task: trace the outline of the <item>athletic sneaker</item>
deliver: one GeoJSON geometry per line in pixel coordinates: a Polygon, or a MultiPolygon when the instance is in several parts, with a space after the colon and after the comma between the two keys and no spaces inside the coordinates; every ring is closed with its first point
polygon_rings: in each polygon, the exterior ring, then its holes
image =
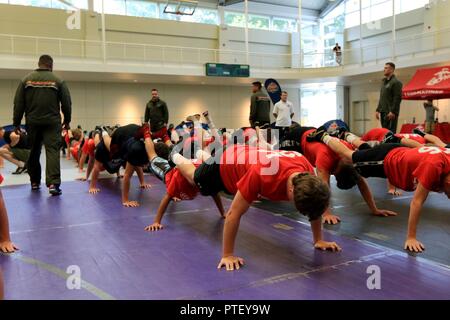
{"type": "Polygon", "coordinates": [[[60,189],[59,185],[58,185],[53,184],[49,186],[49,193],[53,196],[58,196],[62,194],[62,190],[60,189]]]}
{"type": "Polygon", "coordinates": [[[31,183],[31,189],[32,191],[36,191],[40,189],[40,184],[38,183],[31,183]]]}
{"type": "Polygon", "coordinates": [[[390,130],[385,136],[381,143],[383,144],[388,143],[394,143],[396,139],[394,135],[390,130]]]}
{"type": "Polygon", "coordinates": [[[11,174],[15,175],[19,175],[27,171],[27,170],[26,166],[22,167],[17,167],[16,171],[11,174]]]}
{"type": "Polygon", "coordinates": [[[323,136],[328,135],[328,134],[325,129],[321,129],[319,128],[307,135],[306,140],[309,142],[321,142],[323,137],[323,136]]]}
{"type": "Polygon", "coordinates": [[[413,129],[413,133],[416,134],[421,135],[419,136],[423,137],[427,134],[421,129],[423,128],[417,127],[413,129]]]}

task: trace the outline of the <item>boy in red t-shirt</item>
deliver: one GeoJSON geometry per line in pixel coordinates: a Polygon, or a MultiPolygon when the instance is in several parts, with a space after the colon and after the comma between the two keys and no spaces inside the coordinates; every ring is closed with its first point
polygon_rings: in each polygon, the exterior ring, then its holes
{"type": "MultiPolygon", "coordinates": [[[[150,163],[150,167],[155,176],[165,183],[166,187],[166,194],[162,199],[153,223],[145,228],[146,231],[156,231],[162,229],[161,221],[168,206],[171,201],[177,202],[183,200],[192,200],[197,196],[199,191],[197,187],[193,185],[187,180],[184,177],[177,168],[173,168],[167,159],[170,151],[168,146],[165,144],[160,142],[155,145],[151,139],[151,135],[149,130],[144,130],[144,140],[145,146],[150,163]]],[[[224,217],[224,208],[220,196],[216,194],[212,196],[221,216],[224,217]]],[[[199,167],[199,162],[191,161],[191,162],[195,167],[199,167]]]]}
{"type": "MultiPolygon", "coordinates": [[[[369,187],[364,178],[362,178],[350,164],[345,164],[340,161],[340,157],[325,144],[317,142],[308,142],[307,139],[308,134],[316,130],[315,128],[298,126],[291,128],[281,143],[280,149],[294,150],[304,155],[309,162],[316,168],[318,176],[330,187],[330,177],[332,174],[337,176],[338,186],[339,189],[347,190],[351,188],[356,184],[368,206],[374,215],[381,216],[395,216],[397,213],[387,210],[379,210],[376,205],[369,187]],[[339,179],[339,175],[346,175],[348,180],[352,177],[352,183],[348,185],[340,183],[345,180],[339,179]]],[[[323,223],[336,224],[340,222],[340,217],[332,213],[329,206],[322,217],[323,223]]],[[[348,143],[341,140],[344,145],[351,150],[353,150],[352,146],[348,143]]]]}
{"type": "Polygon", "coordinates": [[[204,196],[214,195],[222,191],[235,195],[231,206],[226,215],[223,244],[223,256],[217,268],[225,266],[228,271],[239,269],[244,263],[243,259],[234,255],[234,244],[241,217],[246,213],[252,202],[260,197],[275,201],[293,201],[299,212],[309,217],[313,234],[313,241],[315,249],[338,251],[342,249],[334,242],[327,242],[322,240],[321,225],[322,227],[321,215],[328,206],[330,196],[329,187],[314,175],[314,169],[311,165],[301,154],[291,151],[275,151],[240,145],[234,145],[227,148],[221,155],[219,151],[196,168],[191,161],[178,154],[173,155],[172,159],[182,174],[192,185],[196,185],[204,196]]]}
{"type": "Polygon", "coordinates": [[[363,177],[378,177],[387,178],[393,185],[406,191],[414,191],[414,195],[410,206],[407,238],[404,247],[407,250],[418,252],[422,252],[425,248],[423,244],[416,239],[416,232],[422,207],[427,198],[429,192],[444,192],[450,200],[450,149],[444,148],[424,146],[416,148],[410,148],[404,147],[400,144],[382,144],[366,150],[352,151],[342,145],[337,138],[330,137],[324,130],[319,130],[309,135],[309,140],[321,141],[328,145],[331,149],[343,157],[351,161],[363,177]]]}

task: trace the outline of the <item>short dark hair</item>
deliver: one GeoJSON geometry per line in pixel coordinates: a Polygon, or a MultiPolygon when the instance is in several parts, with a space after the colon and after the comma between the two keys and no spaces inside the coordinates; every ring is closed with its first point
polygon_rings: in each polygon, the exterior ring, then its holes
{"type": "Polygon", "coordinates": [[[256,81],[251,84],[255,86],[257,86],[260,90],[262,87],[262,83],[260,81],[256,81]]]}
{"type": "Polygon", "coordinates": [[[159,92],[158,89],[153,88],[151,91],[153,92],[154,91],[159,92]]]}
{"type": "Polygon", "coordinates": [[[49,55],[42,55],[41,57],[40,55],[39,61],[38,63],[39,67],[43,67],[52,68],[53,66],[53,58],[49,55]]]}
{"type": "Polygon", "coordinates": [[[384,65],[389,65],[391,67],[395,70],[396,69],[396,65],[392,62],[388,62],[384,65]]]}
{"type": "Polygon", "coordinates": [[[308,173],[301,173],[293,178],[294,194],[294,202],[295,206],[300,213],[308,217],[310,221],[317,220],[329,206],[330,196],[330,190],[327,184],[318,177],[308,173]]]}
{"type": "Polygon", "coordinates": [[[171,151],[169,146],[166,144],[162,142],[157,142],[154,146],[155,150],[155,154],[156,153],[158,157],[168,160],[169,159],[169,155],[171,151]]]}
{"type": "Polygon", "coordinates": [[[282,91],[282,95],[284,92],[284,94],[288,94],[288,92],[286,91],[282,91]]]}
{"type": "Polygon", "coordinates": [[[337,183],[337,187],[342,190],[348,190],[352,188],[358,183],[361,178],[361,177],[352,164],[348,163],[344,163],[343,161],[340,161],[338,166],[334,173],[337,183]]]}

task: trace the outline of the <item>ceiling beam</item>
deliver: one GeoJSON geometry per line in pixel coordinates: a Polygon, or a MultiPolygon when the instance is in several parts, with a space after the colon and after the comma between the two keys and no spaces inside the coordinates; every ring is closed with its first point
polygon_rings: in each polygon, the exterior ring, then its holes
{"type": "Polygon", "coordinates": [[[332,2],[328,1],[327,7],[326,5],[321,11],[320,9],[320,18],[322,18],[325,16],[342,3],[345,0],[337,0],[332,2]]]}

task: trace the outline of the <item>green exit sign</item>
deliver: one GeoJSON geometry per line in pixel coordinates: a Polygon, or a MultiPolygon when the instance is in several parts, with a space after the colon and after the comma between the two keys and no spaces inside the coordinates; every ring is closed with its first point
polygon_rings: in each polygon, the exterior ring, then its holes
{"type": "Polygon", "coordinates": [[[206,63],[206,76],[226,77],[250,77],[250,69],[249,65],[224,64],[214,63],[206,63]]]}

